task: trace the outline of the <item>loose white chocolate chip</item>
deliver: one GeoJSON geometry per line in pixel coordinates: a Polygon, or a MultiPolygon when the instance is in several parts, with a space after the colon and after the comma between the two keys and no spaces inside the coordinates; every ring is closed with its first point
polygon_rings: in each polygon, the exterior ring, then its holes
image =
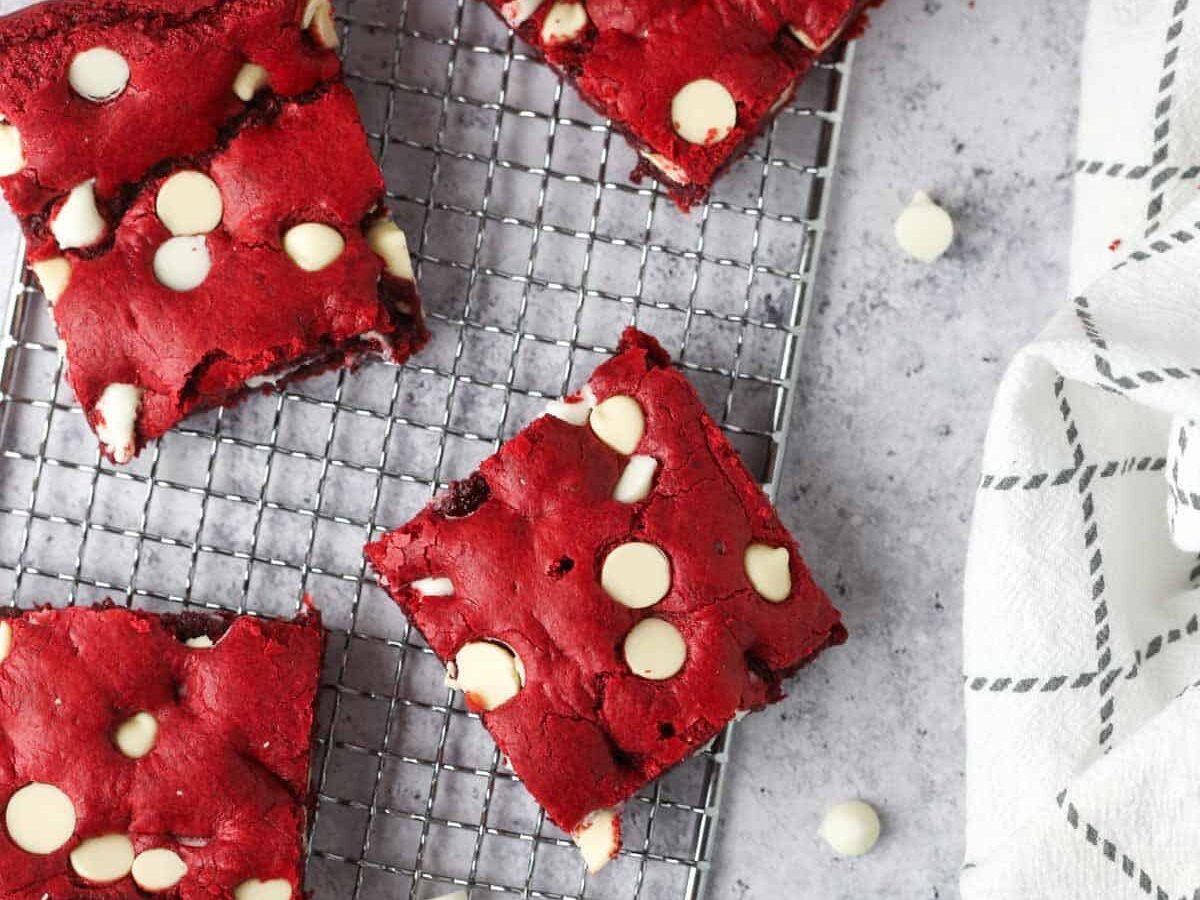
{"type": "Polygon", "coordinates": [[[436,577],[416,580],[410,584],[411,588],[424,596],[453,596],[455,592],[451,579],[444,577],[436,577]]]}
{"type": "Polygon", "coordinates": [[[136,420],[143,393],[143,389],[127,384],[109,384],[104,390],[96,406],[100,419],[96,425],[96,432],[100,442],[108,448],[116,462],[120,464],[126,463],[133,457],[136,420]]]}
{"type": "Polygon", "coordinates": [[[251,879],[238,885],[234,890],[234,900],[290,900],[292,893],[291,884],[285,879],[276,879],[263,882],[256,879],[251,879]]]}
{"type": "Polygon", "coordinates": [[[571,402],[560,400],[552,400],[546,405],[545,414],[577,427],[581,427],[588,423],[593,407],[583,400],[571,402]]]}
{"type": "Polygon", "coordinates": [[[691,182],[685,170],[660,154],[643,151],[639,151],[641,155],[666,177],[678,185],[685,186],[691,182]]]}
{"type": "Polygon", "coordinates": [[[414,274],[405,234],[390,218],[380,218],[368,229],[366,237],[369,248],[384,260],[386,271],[394,277],[410,281],[414,279],[414,274]]]}
{"type": "Polygon", "coordinates": [[[339,44],[339,40],[330,0],[309,0],[302,18],[301,27],[308,30],[317,42],[329,49],[336,49],[339,44]]]}
{"type": "Polygon", "coordinates": [[[511,26],[515,27],[520,25],[536,12],[544,0],[509,0],[502,4],[501,11],[502,15],[511,26]]]}
{"type": "Polygon", "coordinates": [[[191,291],[203,284],[211,271],[212,263],[205,235],[172,237],[162,244],[155,253],[153,268],[156,279],[166,288],[181,293],[191,291]]]}
{"type": "Polygon", "coordinates": [[[207,175],[199,171],[187,170],[174,174],[161,185],[156,198],[156,212],[158,217],[173,235],[180,236],[202,235],[211,232],[220,224],[223,214],[223,201],[217,184],[207,175]]]}
{"type": "Polygon", "coordinates": [[[589,420],[592,430],[601,441],[619,453],[626,455],[633,454],[645,433],[645,418],[641,406],[634,398],[624,395],[616,395],[602,402],[591,411],[589,420]]]}
{"type": "Polygon", "coordinates": [[[4,662],[11,652],[13,644],[14,636],[13,630],[11,624],[4,621],[0,621],[0,663],[4,662]]]}
{"type": "Polygon", "coordinates": [[[683,87],[672,100],[671,117],[674,129],[679,136],[690,143],[700,145],[710,145],[723,141],[731,132],[737,123],[737,109],[732,94],[720,83],[711,79],[698,79],[683,87]]]}
{"type": "Polygon", "coordinates": [[[74,806],[65,793],[55,786],[35,782],[27,785],[14,793],[8,802],[5,813],[5,824],[9,837],[17,847],[28,853],[38,855],[50,855],[66,844],[74,833],[76,818],[74,806]]]}
{"type": "Polygon", "coordinates": [[[114,735],[114,742],[122,754],[131,759],[139,759],[147,755],[153,748],[156,742],[158,730],[158,723],[154,716],[146,712],[139,712],[120,725],[114,735]]]}
{"type": "Polygon", "coordinates": [[[19,130],[15,126],[5,123],[0,124],[0,178],[14,175],[24,169],[26,162],[23,153],[19,130]]]}
{"type": "Polygon", "coordinates": [[[833,806],[828,810],[820,827],[819,834],[839,856],[854,857],[861,856],[873,849],[879,839],[881,827],[878,815],[871,806],[861,801],[850,801],[833,806]]]}
{"type": "Polygon", "coordinates": [[[629,504],[638,502],[646,498],[651,492],[654,477],[658,467],[658,463],[655,457],[636,455],[630,458],[615,487],[613,497],[618,502],[629,504]]]}
{"type": "Polygon", "coordinates": [[[94,188],[95,182],[94,179],[83,182],[72,189],[67,198],[51,220],[50,229],[60,248],[65,249],[89,247],[100,241],[106,233],[106,224],[97,207],[94,188]]]}
{"type": "Polygon", "coordinates": [[[307,272],[317,272],[332,264],[343,252],[345,245],[343,237],[335,228],[319,223],[305,223],[291,228],[284,236],[283,247],[288,256],[302,269],[307,272]]]}
{"type": "Polygon", "coordinates": [[[790,553],[786,547],[771,547],[761,544],[752,544],[746,548],[744,555],[744,567],[748,578],[756,591],[765,599],[774,603],[782,602],[790,596],[792,587],[790,568],[790,553]]]}
{"type": "Polygon", "coordinates": [[[575,40],[585,29],[589,20],[583,3],[572,0],[561,0],[553,5],[544,20],[541,31],[542,40],[546,43],[563,43],[575,40]]]}
{"type": "Polygon", "coordinates": [[[52,304],[56,303],[65,291],[69,282],[72,269],[70,261],[64,257],[58,257],[32,263],[31,267],[41,286],[44,294],[48,301],[52,304]]]}
{"type": "Polygon", "coordinates": [[[94,102],[103,102],[114,98],[124,91],[130,78],[130,71],[126,60],[117,52],[105,47],[96,47],[76,55],[71,62],[68,73],[68,80],[71,87],[81,97],[94,102]]]}
{"type": "Polygon", "coordinates": [[[123,834],[110,834],[85,840],[70,852],[69,860],[75,873],[85,880],[97,884],[110,884],[121,880],[130,873],[134,860],[134,848],[129,838],[123,834]]]}
{"type": "Polygon", "coordinates": [[[954,224],[949,214],[934,202],[927,192],[917,191],[907,208],[898,216],[894,227],[895,237],[901,248],[912,257],[922,262],[931,263],[938,259],[948,250],[954,239],[954,224]]]}
{"type": "Polygon", "coordinates": [[[620,847],[620,832],[616,813],[612,810],[601,810],[590,814],[573,833],[572,838],[584,859],[589,873],[595,874],[615,857],[620,847]]]}
{"type": "Polygon", "coordinates": [[[131,876],[138,887],[149,893],[155,893],[172,889],[186,874],[189,868],[179,855],[170,849],[162,848],[154,848],[138,854],[132,864],[131,876]]]}
{"type": "Polygon", "coordinates": [[[447,677],[447,685],[466,694],[471,705],[486,711],[493,710],[515,697],[524,685],[525,675],[523,664],[517,655],[508,647],[494,641],[477,641],[464,644],[455,656],[453,677],[447,677]]]}
{"type": "Polygon", "coordinates": [[[210,637],[206,635],[201,635],[196,637],[190,638],[184,642],[186,646],[192,649],[206,649],[214,647],[214,643],[210,637]]]}
{"type": "Polygon", "coordinates": [[[635,674],[649,680],[665,680],[674,676],[683,668],[687,654],[686,645],[682,636],[675,626],[659,618],[647,618],[634,626],[626,637],[624,644],[624,654],[626,662],[635,674]]]}
{"type": "Polygon", "coordinates": [[[234,94],[241,100],[248,103],[269,83],[269,77],[266,69],[254,63],[245,63],[239,71],[234,80],[232,88],[234,94]]]}
{"type": "Polygon", "coordinates": [[[670,590],[671,582],[670,562],[664,552],[657,546],[642,542],[628,542],[613,549],[605,559],[601,571],[601,586],[617,602],[629,608],[640,609],[651,607],[663,599],[670,590]]]}

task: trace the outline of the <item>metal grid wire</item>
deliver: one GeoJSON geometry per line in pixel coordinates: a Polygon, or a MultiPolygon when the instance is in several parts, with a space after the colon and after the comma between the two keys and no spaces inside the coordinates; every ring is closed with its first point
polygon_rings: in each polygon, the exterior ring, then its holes
{"type": "Polygon", "coordinates": [[[473,896],[628,898],[700,897],[709,867],[729,734],[645,791],[626,811],[626,850],[604,872],[589,879],[572,845],[529,799],[474,716],[444,687],[442,666],[364,570],[362,544],[413,515],[442,484],[465,475],[554,398],[578,387],[631,321],[662,338],[768,489],[776,487],[793,397],[796,366],[827,202],[852,53],[816,69],[791,107],[720,183],[711,202],[685,216],[654,186],[629,183],[633,153],[476,0],[352,0],[340,20],[348,75],[388,181],[392,209],[410,237],[435,341],[417,360],[403,367],[377,364],[296,384],[283,392],[191,418],[122,469],[102,461],[64,380],[45,300],[24,274],[8,306],[0,381],[0,596],[18,605],[86,603],[105,597],[149,609],[176,610],[185,605],[290,616],[306,591],[322,606],[330,630],[314,779],[317,801],[307,883],[316,898],[425,898],[465,886],[473,896]]]}

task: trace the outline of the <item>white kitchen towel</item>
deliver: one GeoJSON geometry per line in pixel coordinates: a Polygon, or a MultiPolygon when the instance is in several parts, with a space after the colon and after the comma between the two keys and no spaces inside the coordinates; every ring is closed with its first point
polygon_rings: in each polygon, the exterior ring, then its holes
{"type": "Polygon", "coordinates": [[[961,883],[964,900],[1106,900],[1110,898],[1200,899],[1200,463],[1200,0],[1094,0],[1085,44],[1070,301],[1036,341],[1017,356],[999,389],[985,452],[967,567],[964,654],[967,725],[967,851],[961,883]]]}

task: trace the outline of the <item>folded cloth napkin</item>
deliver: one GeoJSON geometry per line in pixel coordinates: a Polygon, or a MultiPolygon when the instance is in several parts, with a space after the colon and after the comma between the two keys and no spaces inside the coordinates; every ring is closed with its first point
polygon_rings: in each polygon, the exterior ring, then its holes
{"type": "Polygon", "coordinates": [[[967,567],[964,654],[967,725],[967,849],[961,884],[964,900],[1007,898],[1200,900],[1200,463],[1200,0],[1097,0],[1090,11],[1084,55],[1071,299],[1035,342],[1017,355],[999,390],[985,452],[967,567]]]}

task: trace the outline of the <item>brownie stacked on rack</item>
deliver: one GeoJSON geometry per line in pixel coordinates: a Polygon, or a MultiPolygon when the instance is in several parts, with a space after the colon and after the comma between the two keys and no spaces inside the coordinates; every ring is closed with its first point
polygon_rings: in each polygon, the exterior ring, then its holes
{"type": "Polygon", "coordinates": [[[24,228],[29,260],[53,309],[72,387],[109,459],[122,463],[189,413],[372,355],[403,361],[427,340],[404,235],[388,218],[383,180],[369,149],[352,96],[341,81],[331,0],[55,0],[0,19],[0,185],[24,228]]]}
{"type": "Polygon", "coordinates": [[[704,199],[716,178],[786,105],[816,56],[852,30],[868,0],[486,0],[556,70],[573,81],[584,99],[625,134],[642,158],[634,178],[648,174],[659,179],[683,209],[704,199]]]}

